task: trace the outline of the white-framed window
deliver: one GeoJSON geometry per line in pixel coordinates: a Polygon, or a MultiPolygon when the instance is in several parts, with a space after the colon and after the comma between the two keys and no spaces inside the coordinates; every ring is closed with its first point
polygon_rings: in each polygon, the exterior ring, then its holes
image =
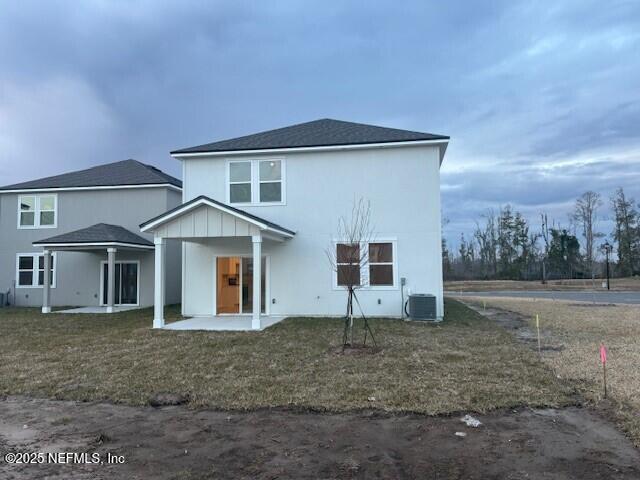
{"type": "MultiPolygon", "coordinates": [[[[16,288],[41,288],[44,283],[44,253],[19,253],[16,257],[16,288]]],[[[51,255],[51,261],[50,284],[51,288],[55,288],[56,280],[57,256],[54,251],[51,255]]]]}
{"type": "Polygon", "coordinates": [[[227,166],[227,203],[237,205],[283,205],[285,201],[285,163],[283,158],[270,158],[266,159],[240,160],[229,160],[227,166]]]}
{"type": "Polygon", "coordinates": [[[29,194],[18,196],[18,229],[55,228],[57,225],[57,194],[29,194]]]}
{"type": "Polygon", "coordinates": [[[336,250],[336,271],[334,277],[334,288],[343,288],[352,282],[362,288],[383,290],[390,289],[397,289],[397,275],[396,240],[379,239],[368,243],[356,244],[349,244],[342,242],[335,242],[336,250]],[[364,248],[367,253],[366,261],[361,265],[360,256],[364,248]]]}

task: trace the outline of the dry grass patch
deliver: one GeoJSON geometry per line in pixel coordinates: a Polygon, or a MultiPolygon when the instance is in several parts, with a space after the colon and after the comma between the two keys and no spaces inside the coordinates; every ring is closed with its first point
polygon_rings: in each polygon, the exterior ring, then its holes
{"type": "MultiPolygon", "coordinates": [[[[150,330],[151,311],[130,311],[108,316],[40,314],[34,309],[0,309],[0,393],[78,400],[105,400],[137,405],[146,404],[150,396],[158,392],[170,392],[188,395],[190,405],[229,409],[253,409],[263,407],[288,407],[333,411],[373,408],[389,411],[412,411],[433,414],[465,410],[484,411],[496,408],[523,405],[562,405],[571,401],[571,393],[534,354],[518,345],[508,333],[458,302],[447,301],[447,318],[442,324],[410,323],[397,320],[375,319],[371,323],[382,351],[373,355],[336,355],[343,324],[337,319],[290,318],[262,332],[187,332],[150,330]]],[[[167,315],[176,319],[179,313],[173,308],[167,315]]]]}
{"type": "Polygon", "coordinates": [[[640,447],[640,305],[603,305],[543,299],[468,298],[479,304],[484,300],[488,306],[517,312],[530,317],[532,327],[535,314],[540,314],[541,328],[551,335],[554,343],[560,343],[565,347],[559,351],[545,351],[542,358],[563,378],[573,381],[587,400],[595,403],[601,400],[603,395],[602,378],[602,367],[599,360],[599,344],[604,342],[609,352],[607,368],[608,384],[608,394],[615,402],[616,414],[623,427],[632,437],[636,445],[640,447]]]}

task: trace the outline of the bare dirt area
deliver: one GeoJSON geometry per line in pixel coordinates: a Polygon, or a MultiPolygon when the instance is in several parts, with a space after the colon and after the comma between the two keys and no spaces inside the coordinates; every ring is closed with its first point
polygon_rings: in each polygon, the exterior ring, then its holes
{"type": "Polygon", "coordinates": [[[0,477],[8,479],[104,479],[297,478],[356,478],[513,479],[527,478],[562,479],[640,479],[640,454],[625,437],[596,412],[580,408],[503,410],[475,417],[483,423],[478,427],[470,427],[461,421],[462,414],[436,417],[417,415],[384,415],[373,413],[314,414],[275,410],[262,410],[244,413],[189,409],[182,406],[158,408],[30,399],[22,397],[9,397],[0,402],[0,448],[3,456],[7,451],[54,452],[85,452],[123,456],[126,463],[114,465],[9,465],[0,460],[0,477]]]}
{"type": "Polygon", "coordinates": [[[532,350],[537,350],[537,336],[534,319],[538,314],[541,333],[542,361],[551,368],[558,379],[568,384],[574,385],[587,404],[598,405],[603,399],[603,378],[599,355],[599,347],[602,342],[608,350],[607,374],[608,396],[615,421],[632,439],[640,448],[640,368],[640,306],[581,303],[540,299],[530,299],[465,297],[465,302],[477,311],[513,333],[517,339],[529,345],[532,350]]]}

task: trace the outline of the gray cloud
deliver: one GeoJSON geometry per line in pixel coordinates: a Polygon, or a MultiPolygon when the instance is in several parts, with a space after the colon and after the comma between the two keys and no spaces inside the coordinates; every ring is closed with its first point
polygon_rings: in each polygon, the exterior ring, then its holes
{"type": "Polygon", "coordinates": [[[302,2],[145,2],[1,2],[0,39],[0,185],[103,162],[132,157],[151,162],[172,173],[179,174],[178,163],[167,155],[171,149],[326,116],[452,135],[442,174],[444,215],[452,220],[445,231],[452,237],[469,230],[476,216],[486,209],[510,202],[533,217],[544,207],[563,220],[573,199],[588,188],[607,194],[620,185],[639,198],[640,140],[636,131],[640,121],[640,93],[633,83],[640,75],[640,5],[632,1],[597,2],[590,0],[554,2],[302,2]]]}

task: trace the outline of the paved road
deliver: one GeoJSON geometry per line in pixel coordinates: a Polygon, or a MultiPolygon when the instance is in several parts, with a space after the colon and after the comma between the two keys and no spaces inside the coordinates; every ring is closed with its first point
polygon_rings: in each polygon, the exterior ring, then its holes
{"type": "Polygon", "coordinates": [[[596,291],[504,291],[478,292],[465,292],[447,291],[444,295],[455,296],[476,296],[497,297],[501,296],[505,297],[536,298],[543,298],[584,302],[610,303],[633,304],[640,304],[640,292],[630,292],[614,291],[610,292],[596,291]]]}

